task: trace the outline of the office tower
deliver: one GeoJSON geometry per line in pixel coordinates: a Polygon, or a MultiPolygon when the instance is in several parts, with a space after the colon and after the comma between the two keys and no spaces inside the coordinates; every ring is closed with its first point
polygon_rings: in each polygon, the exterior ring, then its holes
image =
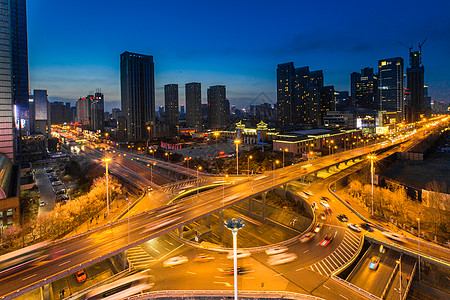
{"type": "Polygon", "coordinates": [[[418,51],[410,51],[410,58],[409,60],[410,66],[407,70],[407,89],[409,90],[410,94],[409,100],[406,104],[406,121],[409,123],[419,121],[425,113],[425,109],[428,105],[425,104],[424,83],[424,67],[421,61],[421,49],[418,51]]]}
{"type": "Polygon", "coordinates": [[[100,90],[96,90],[98,91],[92,96],[87,96],[90,98],[91,112],[91,119],[90,130],[95,131],[104,131],[105,122],[104,105],[104,95],[100,90]]]}
{"type": "Polygon", "coordinates": [[[351,95],[351,106],[355,106],[356,100],[356,87],[358,82],[360,82],[361,78],[361,74],[357,72],[352,72],[351,75],[351,91],[350,89],[351,95]]]}
{"type": "Polygon", "coordinates": [[[404,112],[404,74],[403,59],[399,56],[394,58],[384,59],[378,61],[378,109],[384,111],[400,111],[404,112]]]}
{"type": "Polygon", "coordinates": [[[320,125],[322,119],[320,114],[321,108],[321,96],[323,85],[323,75],[322,70],[310,71],[308,66],[297,68],[296,67],[295,72],[294,104],[295,108],[296,106],[294,117],[293,115],[294,124],[305,124],[315,126],[320,125]]]}
{"type": "Polygon", "coordinates": [[[294,100],[295,72],[293,61],[288,63],[279,64],[277,68],[277,110],[278,126],[282,128],[288,126],[296,124],[297,109],[298,109],[294,100]]]}
{"type": "Polygon", "coordinates": [[[185,85],[186,114],[186,126],[189,128],[195,128],[196,131],[200,131],[202,128],[202,115],[201,92],[201,83],[197,83],[193,82],[194,83],[189,83],[185,85]]]}
{"type": "Polygon", "coordinates": [[[229,108],[229,102],[226,98],[226,87],[222,85],[218,85],[214,86],[210,86],[207,91],[208,118],[208,129],[221,129],[225,128],[229,120],[230,111],[229,108]]]}
{"type": "Polygon", "coordinates": [[[353,84],[353,80],[356,79],[355,95],[354,100],[354,106],[359,108],[376,109],[377,103],[377,76],[373,72],[373,68],[365,68],[361,70],[361,75],[358,81],[358,76],[352,72],[351,78],[353,84]]]}
{"type": "Polygon", "coordinates": [[[325,116],[326,116],[328,111],[335,111],[336,109],[335,93],[334,86],[324,86],[321,91],[320,112],[321,124],[323,124],[323,120],[325,116]]]}
{"type": "Polygon", "coordinates": [[[70,113],[70,103],[64,103],[60,101],[55,101],[51,103],[50,104],[50,122],[52,125],[55,124],[60,124],[69,123],[71,122],[70,113]]]}
{"type": "Polygon", "coordinates": [[[77,100],[76,103],[76,122],[81,125],[83,129],[89,130],[91,123],[91,104],[90,100],[88,95],[88,97],[84,97],[77,100]]]}
{"type": "Polygon", "coordinates": [[[340,111],[352,106],[351,99],[351,98],[348,91],[335,91],[336,111],[340,111]]]}
{"type": "Polygon", "coordinates": [[[33,102],[32,102],[34,114],[30,117],[34,120],[35,128],[35,132],[43,134],[46,138],[51,138],[50,114],[49,109],[50,111],[50,105],[48,99],[47,90],[34,90],[33,95],[33,102]]]}
{"type": "Polygon", "coordinates": [[[120,122],[124,128],[118,128],[124,131],[125,140],[130,142],[148,139],[149,132],[147,127],[155,125],[155,84],[153,56],[125,52],[120,55],[121,87],[121,108],[122,114],[125,118],[125,122],[120,122]]]}
{"type": "Polygon", "coordinates": [[[170,134],[178,134],[177,127],[179,123],[178,94],[178,84],[168,84],[164,86],[165,106],[165,117],[166,125],[168,125],[169,130],[170,134]]]}
{"type": "Polygon", "coordinates": [[[185,106],[184,105],[180,105],[180,113],[181,115],[185,114],[185,106]]]}
{"type": "Polygon", "coordinates": [[[118,120],[118,119],[121,115],[121,110],[118,108],[113,108],[112,111],[112,118],[116,120],[118,120]]]}

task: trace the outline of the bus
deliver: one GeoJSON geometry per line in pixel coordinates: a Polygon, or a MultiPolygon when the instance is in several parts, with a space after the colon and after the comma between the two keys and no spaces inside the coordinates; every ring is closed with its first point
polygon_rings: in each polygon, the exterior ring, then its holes
{"type": "Polygon", "coordinates": [[[94,289],[86,294],[82,299],[91,300],[95,300],[100,299],[105,300],[122,299],[126,297],[131,296],[152,288],[154,285],[154,276],[146,274],[148,270],[123,278],[113,282],[99,287],[94,289]]]}

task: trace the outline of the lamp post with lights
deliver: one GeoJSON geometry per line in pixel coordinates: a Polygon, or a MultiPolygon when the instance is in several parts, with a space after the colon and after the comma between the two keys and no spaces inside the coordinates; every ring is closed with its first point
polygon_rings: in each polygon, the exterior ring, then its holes
{"type": "Polygon", "coordinates": [[[242,228],[245,224],[243,220],[232,218],[234,219],[230,219],[225,222],[225,226],[230,230],[231,230],[233,237],[233,250],[234,270],[234,299],[236,300],[238,299],[237,286],[237,236],[238,230],[242,228]]]}
{"type": "Polygon", "coordinates": [[[247,157],[248,163],[248,177],[250,177],[250,160],[253,158],[252,155],[250,155],[247,157]]]}
{"type": "Polygon", "coordinates": [[[274,187],[275,183],[275,177],[274,179],[275,171],[274,173],[277,164],[281,163],[280,162],[279,160],[275,160],[273,163],[272,177],[273,185],[274,187]]]}
{"type": "Polygon", "coordinates": [[[106,174],[106,191],[107,209],[107,215],[108,217],[110,213],[109,202],[109,179],[108,164],[111,160],[111,158],[106,157],[101,160],[104,162],[105,162],[106,174]]]}
{"type": "Polygon", "coordinates": [[[239,173],[238,171],[239,159],[238,155],[239,151],[239,144],[242,142],[238,139],[235,139],[234,142],[236,146],[236,172],[237,176],[239,173]]]}
{"type": "Polygon", "coordinates": [[[419,274],[419,284],[421,281],[421,264],[420,247],[420,241],[420,211],[419,213],[419,217],[417,218],[418,224],[418,258],[419,274]]]}
{"type": "Polygon", "coordinates": [[[202,170],[202,166],[200,165],[198,166],[197,167],[197,197],[199,194],[199,170],[202,170]]]}
{"type": "Polygon", "coordinates": [[[372,204],[372,213],[371,211],[372,217],[374,214],[374,179],[374,167],[373,162],[377,157],[374,155],[369,155],[366,157],[370,160],[371,164],[371,186],[372,204]]]}

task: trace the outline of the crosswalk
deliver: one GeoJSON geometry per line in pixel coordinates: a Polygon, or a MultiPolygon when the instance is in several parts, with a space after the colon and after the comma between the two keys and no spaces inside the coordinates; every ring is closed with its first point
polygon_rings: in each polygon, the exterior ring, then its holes
{"type": "Polygon", "coordinates": [[[135,270],[138,270],[147,269],[149,264],[152,262],[157,261],[145,251],[143,250],[141,246],[135,246],[137,247],[130,248],[127,252],[127,257],[129,261],[132,265],[135,270]]]}
{"type": "Polygon", "coordinates": [[[356,234],[347,229],[343,240],[339,246],[331,255],[320,261],[308,267],[313,271],[318,273],[324,276],[329,276],[336,270],[346,264],[355,254],[358,250],[360,243],[360,237],[356,234]]]}
{"type": "Polygon", "coordinates": [[[181,189],[186,187],[193,188],[197,187],[197,181],[200,185],[200,183],[206,181],[206,179],[199,179],[197,180],[192,180],[185,182],[175,183],[163,188],[163,191],[166,192],[170,192],[174,191],[178,189],[181,189]]]}

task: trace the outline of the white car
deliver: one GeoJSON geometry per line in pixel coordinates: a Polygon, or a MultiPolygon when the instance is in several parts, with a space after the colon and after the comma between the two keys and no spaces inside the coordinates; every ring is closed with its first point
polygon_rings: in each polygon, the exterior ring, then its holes
{"type": "Polygon", "coordinates": [[[45,206],[46,203],[44,201],[40,201],[39,206],[45,206]]]}
{"type": "Polygon", "coordinates": [[[322,200],[320,201],[321,205],[322,205],[326,208],[330,208],[330,207],[327,201],[322,200]]]}
{"type": "Polygon", "coordinates": [[[298,192],[298,196],[299,195],[302,197],[306,199],[308,199],[308,196],[303,192],[298,192]]]}
{"type": "Polygon", "coordinates": [[[272,266],[277,265],[288,263],[293,261],[297,259],[297,255],[294,253],[283,253],[275,255],[269,257],[267,261],[268,264],[272,266]]]}
{"type": "Polygon", "coordinates": [[[304,190],[304,193],[310,196],[311,196],[315,195],[311,192],[307,190],[304,190]]]}
{"type": "Polygon", "coordinates": [[[282,246],[278,246],[280,247],[275,247],[265,250],[265,253],[268,255],[274,255],[282,253],[287,251],[288,249],[289,248],[282,246]]]}
{"type": "Polygon", "coordinates": [[[362,229],[361,228],[359,225],[351,223],[349,223],[347,224],[348,228],[352,229],[352,230],[357,232],[361,232],[362,229]]]}
{"type": "Polygon", "coordinates": [[[394,233],[383,232],[382,234],[389,238],[389,239],[394,240],[398,242],[404,243],[405,241],[406,243],[406,239],[402,236],[398,234],[394,233]]]}
{"type": "MultiPolygon", "coordinates": [[[[245,258],[251,256],[251,253],[247,251],[239,250],[237,250],[237,256],[238,260],[240,258],[245,258]]],[[[228,259],[232,259],[234,258],[233,251],[230,251],[227,256],[228,259]]]]}
{"type": "Polygon", "coordinates": [[[185,256],[177,256],[170,258],[164,261],[163,263],[163,267],[170,267],[182,264],[188,262],[188,258],[185,256]]]}

